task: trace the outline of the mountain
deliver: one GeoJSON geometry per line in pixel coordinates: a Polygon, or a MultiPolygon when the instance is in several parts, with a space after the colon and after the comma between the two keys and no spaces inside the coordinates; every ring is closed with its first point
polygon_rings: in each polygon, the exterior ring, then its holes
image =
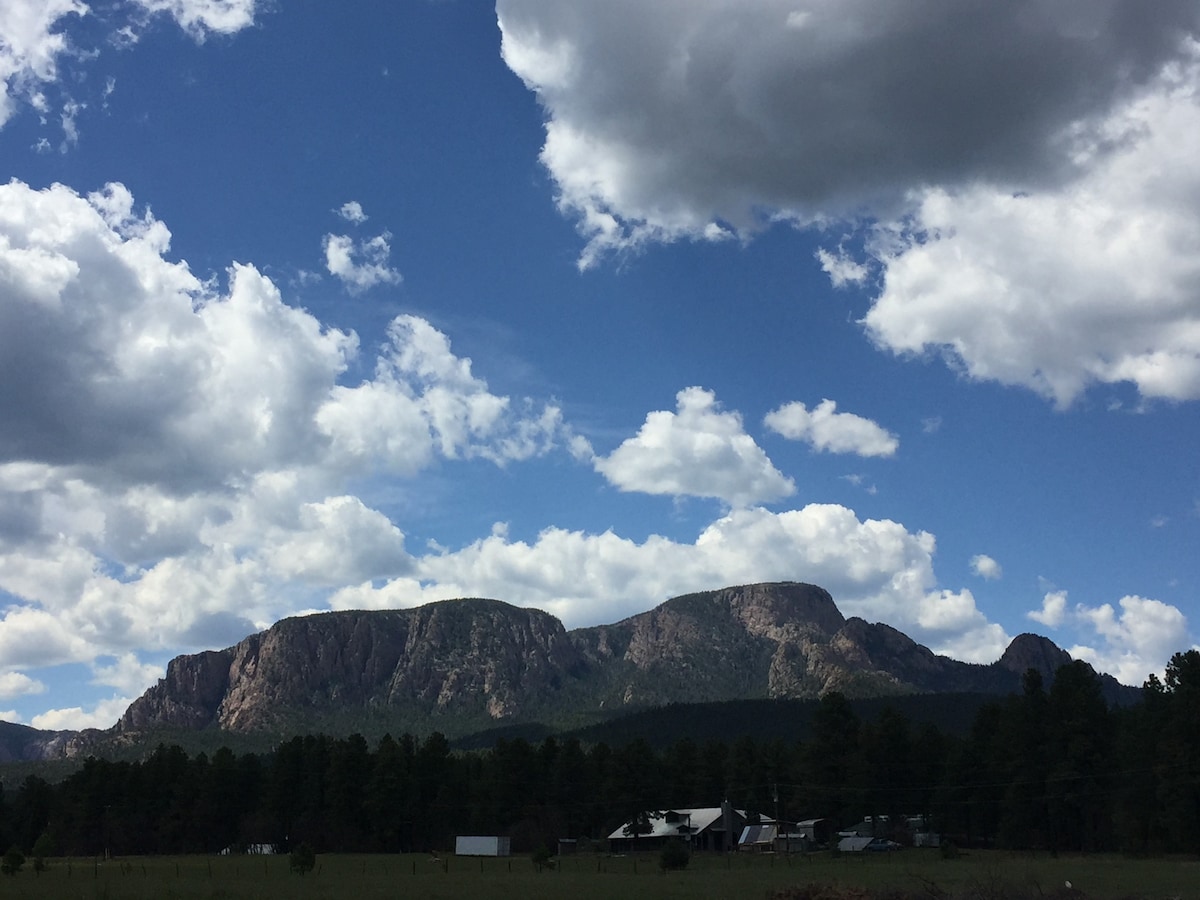
{"type": "MultiPolygon", "coordinates": [[[[440,730],[452,736],[503,726],[537,723],[558,728],[582,727],[619,714],[668,704],[775,698],[814,698],[833,690],[854,697],[939,693],[1005,693],[1019,689],[1022,672],[1035,667],[1049,684],[1057,667],[1071,658],[1046,638],[1024,634],[992,665],[974,665],[939,656],[889,626],[843,616],[826,590],[799,582],[739,586],[676,597],[651,610],[611,624],[568,631],[550,614],[485,598],[443,601],[408,610],[334,612],[286,619],[230,648],[172,659],[165,678],[133,703],[114,730],[126,739],[161,729],[257,733],[325,730],[331,733],[440,730]]],[[[1138,693],[1102,675],[1109,700],[1128,702],[1138,693]]]]}

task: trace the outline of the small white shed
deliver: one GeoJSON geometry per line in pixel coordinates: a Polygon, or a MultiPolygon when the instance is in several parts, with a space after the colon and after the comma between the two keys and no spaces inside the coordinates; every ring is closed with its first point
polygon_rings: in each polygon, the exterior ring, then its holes
{"type": "Polygon", "coordinates": [[[474,856],[505,857],[510,855],[510,838],[506,836],[456,836],[455,854],[459,856],[474,856]]]}

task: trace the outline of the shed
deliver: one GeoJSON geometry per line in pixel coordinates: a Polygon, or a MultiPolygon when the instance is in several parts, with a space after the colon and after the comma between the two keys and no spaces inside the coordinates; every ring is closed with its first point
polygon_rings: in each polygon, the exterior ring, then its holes
{"type": "Polygon", "coordinates": [[[506,836],[456,836],[455,854],[459,856],[474,856],[505,857],[511,855],[510,838],[506,836]]]}
{"type": "Polygon", "coordinates": [[[772,822],[747,825],[742,830],[738,843],[738,849],[742,851],[763,852],[774,852],[778,834],[778,826],[772,822]]]}

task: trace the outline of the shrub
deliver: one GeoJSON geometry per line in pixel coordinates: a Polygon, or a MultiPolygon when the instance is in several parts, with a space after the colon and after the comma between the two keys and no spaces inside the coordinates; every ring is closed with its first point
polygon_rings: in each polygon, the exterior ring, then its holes
{"type": "Polygon", "coordinates": [[[533,853],[531,858],[534,865],[539,873],[545,868],[553,869],[555,866],[551,851],[543,844],[538,847],[533,853]]]}
{"type": "Polygon", "coordinates": [[[690,860],[690,851],[688,847],[682,840],[672,839],[665,844],[660,854],[660,866],[664,871],[681,870],[687,867],[690,860]]]}
{"type": "Polygon", "coordinates": [[[7,875],[15,875],[21,869],[24,864],[26,859],[23,853],[16,846],[12,846],[4,855],[0,863],[0,871],[7,875]]]}
{"type": "Polygon", "coordinates": [[[290,858],[290,867],[292,872],[303,875],[311,871],[315,867],[316,859],[316,855],[312,847],[306,843],[301,843],[291,851],[290,858]]]}
{"type": "Polygon", "coordinates": [[[33,859],[32,864],[35,874],[39,875],[48,868],[47,858],[53,854],[54,850],[54,844],[49,832],[43,832],[34,844],[32,851],[33,859]]]}

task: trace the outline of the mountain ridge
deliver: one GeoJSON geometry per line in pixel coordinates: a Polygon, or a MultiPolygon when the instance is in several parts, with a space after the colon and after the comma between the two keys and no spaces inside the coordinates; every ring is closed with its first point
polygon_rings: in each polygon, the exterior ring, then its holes
{"type": "MultiPolygon", "coordinates": [[[[1030,634],[1017,636],[997,662],[980,666],[940,656],[890,626],[843,615],[825,589],[796,581],[735,586],[683,595],[614,623],[567,630],[557,618],[543,611],[486,598],[446,600],[402,610],[346,610],[288,618],[229,647],[174,658],[163,678],[134,701],[106,736],[122,744],[165,730],[223,732],[246,735],[268,733],[441,730],[450,737],[531,722],[561,728],[585,726],[613,716],[671,704],[766,699],[811,699],[833,691],[860,698],[929,693],[1003,694],[1018,690],[1026,668],[1037,668],[1047,685],[1069,655],[1046,638],[1030,634]]],[[[1101,684],[1110,702],[1132,702],[1139,692],[1101,674],[1101,684]]],[[[80,742],[58,733],[52,744],[62,753],[79,752],[80,742]]]]}
{"type": "MultiPolygon", "coordinates": [[[[851,697],[948,692],[1006,693],[1018,689],[1025,668],[1037,668],[1048,683],[1057,667],[1072,658],[1046,638],[1020,635],[995,664],[977,665],[939,656],[891,626],[843,616],[826,590],[799,581],[743,585],[683,595],[615,623],[567,630],[558,619],[542,611],[483,598],[441,601],[405,610],[331,612],[286,619],[232,647],[172,660],[165,678],[132,703],[116,728],[125,733],[156,727],[215,728],[237,732],[279,728],[294,720],[327,718],[331,710],[392,714],[427,728],[455,720],[485,727],[525,721],[560,721],[571,715],[603,715],[672,703],[767,698],[813,698],[835,690],[851,697]]],[[[1100,676],[1111,700],[1130,695],[1109,676],[1100,676]]]]}

